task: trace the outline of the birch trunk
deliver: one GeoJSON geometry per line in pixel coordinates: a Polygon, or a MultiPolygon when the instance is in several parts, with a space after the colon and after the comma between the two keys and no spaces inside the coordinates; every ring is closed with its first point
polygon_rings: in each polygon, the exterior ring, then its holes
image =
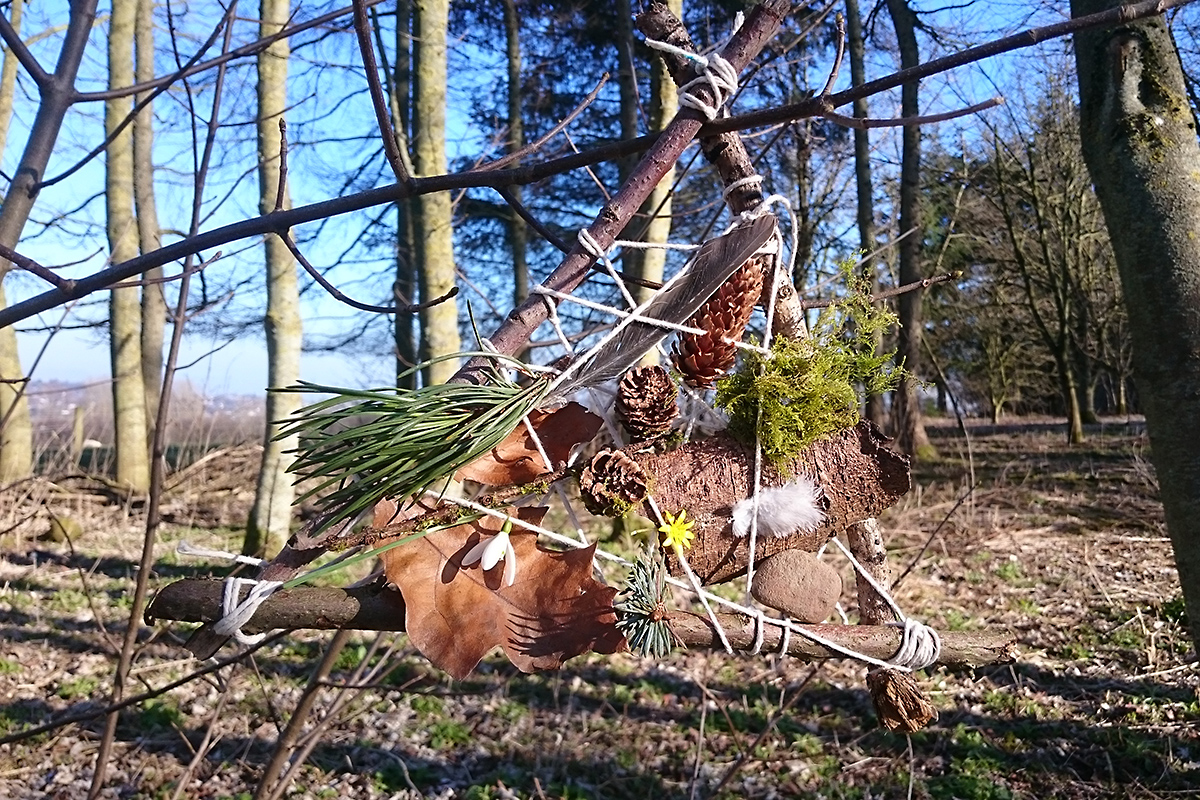
{"type": "MultiPolygon", "coordinates": [[[[154,186],[153,143],[153,106],[149,103],[139,114],[133,126],[133,184],[140,253],[147,254],[161,247],[161,232],[157,212],[154,186]]],[[[163,349],[167,311],[163,284],[148,283],[142,288],[141,307],[141,344],[142,376],[145,388],[148,434],[152,440],[162,383],[163,349]]],[[[135,31],[135,79],[138,84],[155,78],[153,0],[137,0],[137,19],[135,31]]],[[[146,281],[162,279],[164,269],[157,267],[144,274],[146,281]]],[[[141,101],[146,93],[137,95],[137,102],[141,101]]]]}
{"type": "MultiPolygon", "coordinates": [[[[110,352],[114,422],[115,475],[116,481],[138,492],[148,491],[150,479],[145,386],[142,373],[141,340],[141,307],[138,287],[111,289],[109,306],[110,352]]],[[[138,233],[134,210],[133,169],[133,135],[128,128],[109,143],[106,153],[106,224],[111,263],[118,263],[137,256],[138,233]]],[[[138,0],[114,0],[109,23],[108,51],[109,89],[122,88],[134,84],[133,48],[138,0]]],[[[132,97],[121,97],[105,101],[105,132],[109,136],[132,110],[132,97]]]]}
{"type": "MultiPolygon", "coordinates": [[[[298,445],[295,437],[275,438],[281,423],[301,406],[301,395],[293,393],[268,392],[262,462],[257,479],[255,500],[247,526],[243,549],[246,554],[264,555],[276,553],[289,537],[294,493],[291,476],[286,472],[294,459],[290,452],[298,445]]],[[[296,266],[290,252],[278,237],[268,236],[265,241],[267,309],[264,323],[268,354],[268,388],[282,388],[299,381],[302,332],[296,266]]],[[[289,47],[288,39],[280,39],[257,56],[258,119],[257,123],[260,212],[267,213],[274,209],[280,180],[280,122],[286,109],[289,47]]],[[[289,0],[260,0],[260,37],[266,37],[279,31],[290,17],[289,0]]]]}
{"type": "MultiPolygon", "coordinates": [[[[447,37],[449,0],[417,0],[415,4],[413,152],[413,166],[417,176],[441,175],[447,171],[445,144],[445,114],[447,75],[447,37]]],[[[449,192],[438,192],[420,196],[416,202],[415,253],[422,301],[427,302],[450,291],[456,282],[453,246],[453,210],[449,192]]],[[[460,351],[457,304],[451,299],[421,311],[421,357],[426,360],[460,351]]],[[[455,374],[459,366],[456,359],[447,359],[427,367],[423,372],[425,385],[443,383],[455,374]]]]}

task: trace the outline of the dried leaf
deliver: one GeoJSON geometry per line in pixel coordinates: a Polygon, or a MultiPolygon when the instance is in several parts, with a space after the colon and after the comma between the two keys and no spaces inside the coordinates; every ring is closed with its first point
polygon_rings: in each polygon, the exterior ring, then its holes
{"type": "MultiPolygon", "coordinates": [[[[525,425],[521,424],[498,445],[488,453],[460,469],[455,476],[459,480],[471,480],[491,486],[499,486],[528,483],[553,470],[556,465],[546,465],[525,425]]],[[[591,440],[599,430],[603,422],[600,417],[589,412],[580,404],[572,402],[551,412],[537,410],[530,413],[529,418],[548,456],[557,464],[566,462],[574,445],[591,440]]]]}
{"type": "MultiPolygon", "coordinates": [[[[406,627],[411,641],[431,662],[457,679],[464,679],[493,646],[501,646],[514,665],[524,672],[560,668],[566,659],[589,651],[613,653],[626,648],[612,606],[616,588],[605,586],[592,578],[593,547],[560,553],[540,548],[535,534],[515,530],[509,534],[517,563],[515,583],[504,586],[504,561],[486,572],[479,563],[463,568],[462,559],[483,537],[499,534],[503,521],[489,516],[478,521],[428,535],[380,554],[388,579],[398,587],[406,602],[406,627]]],[[[536,525],[545,514],[546,508],[510,509],[513,516],[536,525]]]]}

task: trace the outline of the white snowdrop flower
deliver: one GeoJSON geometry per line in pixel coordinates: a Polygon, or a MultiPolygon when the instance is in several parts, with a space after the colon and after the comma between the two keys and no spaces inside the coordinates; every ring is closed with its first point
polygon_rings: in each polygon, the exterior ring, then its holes
{"type": "MultiPolygon", "coordinates": [[[[805,476],[798,476],[795,480],[779,487],[762,488],[757,495],[758,504],[757,527],[759,533],[768,533],[777,537],[784,537],[797,532],[812,532],[824,522],[825,516],[818,503],[823,491],[812,479],[805,476]]],[[[754,516],[755,498],[751,497],[738,502],[733,508],[733,534],[739,538],[749,535],[754,516]]]]}
{"type": "Polygon", "coordinates": [[[488,571],[495,567],[503,559],[505,563],[504,578],[504,586],[511,586],[515,581],[517,566],[517,560],[510,538],[511,522],[506,522],[500,532],[490,538],[482,539],[466,553],[462,562],[462,566],[467,567],[480,563],[483,570],[488,571]]]}

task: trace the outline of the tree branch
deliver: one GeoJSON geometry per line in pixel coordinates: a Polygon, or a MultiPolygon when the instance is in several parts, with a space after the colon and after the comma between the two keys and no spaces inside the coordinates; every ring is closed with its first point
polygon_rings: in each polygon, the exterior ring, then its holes
{"type": "Polygon", "coordinates": [[[903,84],[915,81],[987,58],[1034,45],[1050,39],[1066,36],[1085,29],[1125,23],[1161,14],[1168,10],[1189,4],[1194,0],[1146,0],[1098,13],[1028,30],[925,63],[829,96],[818,96],[793,104],[766,109],[708,123],[700,132],[702,136],[750,127],[762,127],[806,117],[821,116],[847,103],[899,87],[903,84]]]}
{"type": "MultiPolygon", "coordinates": [[[[72,166],[53,178],[47,179],[36,184],[35,190],[38,191],[58,183],[73,175],[101,153],[129,126],[133,123],[143,108],[147,107],[157,97],[168,89],[175,81],[184,78],[188,66],[199,60],[215,42],[220,33],[229,23],[236,6],[232,4],[209,37],[186,64],[174,73],[167,82],[163,83],[138,101],[120,123],[107,135],[103,141],[72,166]]],[[[78,103],[78,94],[72,101],[78,103]]]]}
{"type": "Polygon", "coordinates": [[[52,76],[46,71],[28,49],[8,18],[0,13],[0,37],[39,87],[39,89],[43,88],[52,80],[52,76]]]}
{"type": "MultiPolygon", "coordinates": [[[[302,586],[276,592],[266,600],[243,630],[249,633],[275,629],[343,629],[404,631],[405,607],[401,593],[375,585],[346,589],[302,586]]],[[[147,623],[159,620],[212,623],[222,615],[223,581],[215,579],[183,579],[163,587],[147,609],[147,623]]],[[[956,666],[1007,663],[1016,659],[1016,639],[1010,632],[949,632],[942,633],[942,664],[956,666]]],[[[883,626],[804,625],[799,627],[858,652],[880,659],[888,659],[899,650],[901,635],[897,629],[883,626]]],[[[720,649],[722,645],[709,619],[677,610],[668,616],[673,631],[685,646],[720,649]]],[[[757,621],[733,613],[717,615],[733,648],[740,651],[754,650],[757,621]]],[[[789,638],[787,654],[807,660],[841,658],[845,656],[794,633],[789,638]]],[[[761,651],[778,651],[783,637],[779,626],[764,625],[761,651]]]]}
{"type": "MultiPolygon", "coordinates": [[[[397,201],[403,197],[454,189],[523,185],[590,164],[619,158],[654,147],[665,133],[617,142],[526,167],[499,170],[483,168],[411,180],[411,191],[400,185],[385,186],[293,209],[244,220],[191,237],[77,280],[71,292],[52,290],[0,310],[0,327],[5,327],[69,301],[106,288],[113,283],[203,250],[214,248],[236,240],[287,229],[295,225],[397,201]]],[[[1193,0],[1150,0],[1142,3],[1036,29],[925,64],[829,97],[809,100],[798,104],[725,118],[699,127],[698,135],[704,137],[734,130],[822,115],[852,100],[896,87],[906,81],[919,78],[1086,28],[1141,18],[1185,4],[1193,0]]]]}
{"type": "MultiPolygon", "coordinates": [[[[239,47],[210,60],[192,65],[183,70],[148,81],[117,89],[77,93],[74,97],[75,103],[103,101],[136,94],[170,84],[180,79],[190,77],[239,58],[255,55],[275,42],[323,25],[353,12],[353,7],[349,6],[322,15],[305,22],[286,27],[274,34],[239,47]]],[[[376,6],[384,0],[363,0],[366,7],[376,6]]]]}
{"type": "Polygon", "coordinates": [[[362,57],[371,100],[378,128],[382,138],[385,156],[400,186],[407,187],[412,174],[399,148],[395,131],[392,125],[388,105],[379,78],[374,46],[371,40],[370,24],[366,14],[367,6],[366,0],[353,0],[354,28],[362,57]]]}
{"type": "Polygon", "coordinates": [[[14,266],[30,273],[48,282],[61,291],[68,292],[73,288],[74,281],[61,277],[48,268],[0,243],[0,257],[6,259],[14,266]]]}

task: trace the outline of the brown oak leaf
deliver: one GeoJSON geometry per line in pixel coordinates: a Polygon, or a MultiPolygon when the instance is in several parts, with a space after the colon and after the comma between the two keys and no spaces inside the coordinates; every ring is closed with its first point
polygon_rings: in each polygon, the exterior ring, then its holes
{"type": "MultiPolygon", "coordinates": [[[[406,629],[413,645],[434,664],[457,679],[464,679],[493,646],[500,645],[513,664],[523,672],[560,668],[565,660],[591,650],[610,654],[625,649],[625,639],[616,627],[612,602],[617,589],[604,586],[591,577],[594,546],[560,553],[539,547],[536,534],[515,530],[509,534],[513,551],[505,559],[516,557],[517,569],[513,585],[504,585],[504,561],[485,571],[479,562],[463,568],[463,558],[483,538],[498,535],[504,522],[492,516],[434,533],[379,554],[389,581],[397,586],[406,603],[406,629]]],[[[543,518],[546,508],[508,509],[513,516],[536,525],[543,518]]]]}
{"type": "MultiPolygon", "coordinates": [[[[528,483],[553,470],[555,465],[546,465],[533,439],[525,425],[521,424],[498,445],[486,454],[460,469],[456,474],[457,480],[471,480],[491,486],[499,486],[528,483]]],[[[573,447],[594,437],[602,425],[602,419],[586,410],[582,405],[572,402],[552,411],[534,410],[528,417],[550,459],[559,465],[567,460],[573,447]]]]}

